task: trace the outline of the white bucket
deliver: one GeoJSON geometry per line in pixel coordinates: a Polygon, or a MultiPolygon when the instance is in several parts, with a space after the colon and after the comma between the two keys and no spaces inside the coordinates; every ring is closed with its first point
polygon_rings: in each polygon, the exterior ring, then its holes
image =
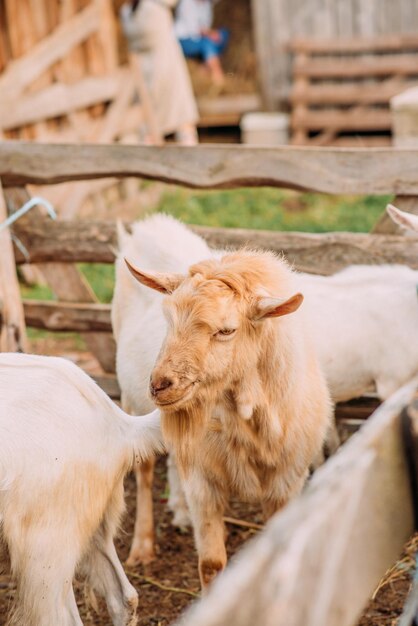
{"type": "Polygon", "coordinates": [[[418,148],[418,87],[412,87],[391,98],[390,104],[392,119],[392,131],[393,143],[396,147],[413,148],[418,148]]]}
{"type": "Polygon", "coordinates": [[[254,145],[282,145],[288,143],[289,136],[288,132],[289,122],[289,117],[287,114],[275,112],[258,112],[256,113],[248,113],[242,116],[240,127],[241,131],[242,143],[254,145]]]}

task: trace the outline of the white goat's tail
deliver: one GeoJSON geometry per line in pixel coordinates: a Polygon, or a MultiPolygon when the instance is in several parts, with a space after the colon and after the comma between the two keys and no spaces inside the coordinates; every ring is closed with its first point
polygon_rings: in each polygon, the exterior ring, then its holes
{"type": "Polygon", "coordinates": [[[130,443],[133,447],[136,462],[140,462],[145,460],[156,454],[160,454],[165,452],[165,447],[161,428],[160,415],[160,411],[157,409],[151,413],[144,416],[134,416],[129,419],[130,426],[127,432],[130,443]]]}

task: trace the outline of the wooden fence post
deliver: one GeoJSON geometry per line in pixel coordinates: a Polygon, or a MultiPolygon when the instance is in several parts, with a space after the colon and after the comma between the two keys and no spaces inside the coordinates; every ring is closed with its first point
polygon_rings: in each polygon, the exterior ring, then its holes
{"type": "MultiPolygon", "coordinates": [[[[26,332],[23,306],[21,300],[12,241],[9,229],[0,230],[0,298],[2,301],[2,323],[0,335],[0,351],[8,352],[27,351],[27,346],[26,332]]],[[[0,224],[7,220],[8,214],[4,195],[0,179],[0,224]]]]}

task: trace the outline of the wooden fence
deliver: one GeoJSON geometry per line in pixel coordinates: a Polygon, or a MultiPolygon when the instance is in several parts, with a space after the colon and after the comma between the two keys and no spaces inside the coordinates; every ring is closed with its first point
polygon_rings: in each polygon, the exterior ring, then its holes
{"type": "MultiPolygon", "coordinates": [[[[274,149],[218,146],[193,148],[83,145],[79,146],[46,145],[29,143],[4,142],[0,147],[0,179],[4,187],[10,212],[15,211],[28,197],[22,186],[35,183],[45,185],[103,178],[133,176],[202,188],[225,188],[266,185],[330,193],[397,194],[396,202],[399,206],[413,210],[418,189],[417,167],[418,153],[406,150],[344,150],[301,148],[280,148],[274,149]]],[[[113,263],[116,241],[115,222],[74,221],[52,222],[37,210],[13,225],[12,233],[26,248],[31,263],[43,263],[42,270],[58,299],[67,301],[67,305],[43,303],[24,304],[31,325],[56,330],[81,330],[106,372],[114,373],[114,344],[110,334],[109,310],[96,302],[93,294],[77,272],[74,263],[81,262],[113,263]],[[69,300],[78,303],[71,307],[69,300]]],[[[351,264],[404,263],[418,268],[418,241],[410,239],[406,247],[404,237],[397,234],[376,234],[335,233],[319,234],[289,233],[195,227],[197,231],[213,246],[239,246],[245,243],[284,252],[297,269],[312,273],[331,274],[351,264]]],[[[28,260],[16,246],[15,255],[18,264],[28,260]]]]}
{"type": "Polygon", "coordinates": [[[293,82],[290,95],[292,139],[293,145],[372,146],[391,145],[392,116],[390,109],[390,98],[418,84],[418,37],[410,35],[357,39],[294,39],[289,46],[293,56],[292,72],[293,82]]]}
{"type": "MultiPolygon", "coordinates": [[[[353,626],[381,576],[396,558],[414,528],[408,470],[401,442],[400,413],[412,400],[418,379],[380,406],[364,429],[318,472],[302,496],[271,521],[265,532],[243,551],[202,602],[196,605],[181,624],[205,626],[252,626],[256,624],[280,626],[353,626]]],[[[397,205],[416,212],[418,192],[418,150],[285,148],[271,149],[214,146],[198,148],[106,146],[63,146],[6,142],[0,145],[0,179],[5,193],[0,193],[0,223],[8,213],[13,213],[27,197],[24,185],[131,176],[211,189],[266,185],[331,193],[395,194],[397,205]]],[[[58,302],[20,301],[14,265],[28,260],[16,244],[13,251],[9,230],[0,230],[0,307],[2,323],[2,349],[25,349],[24,324],[50,330],[74,330],[82,333],[108,373],[98,381],[113,398],[119,393],[114,379],[114,353],[109,306],[92,301],[90,292],[71,271],[77,261],[113,263],[116,238],[114,222],[94,221],[52,222],[37,209],[12,225],[11,233],[26,249],[31,263],[41,263],[58,302]]],[[[383,219],[371,234],[335,233],[312,235],[305,234],[194,227],[211,245],[234,246],[248,244],[283,251],[296,268],[315,273],[332,273],[354,263],[403,263],[418,268],[418,239],[404,237],[383,219]]],[[[418,434],[417,398],[410,412],[418,434]]],[[[358,414],[355,405],[344,408],[346,418],[358,414]]]]}

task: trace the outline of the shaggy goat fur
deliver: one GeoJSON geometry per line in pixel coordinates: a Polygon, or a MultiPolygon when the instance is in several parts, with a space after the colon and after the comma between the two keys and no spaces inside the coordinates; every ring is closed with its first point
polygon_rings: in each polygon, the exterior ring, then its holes
{"type": "MultiPolygon", "coordinates": [[[[306,479],[309,467],[320,451],[329,422],[331,405],[326,385],[311,342],[302,310],[295,313],[302,301],[294,284],[294,276],[285,262],[270,253],[243,250],[200,262],[190,267],[187,275],[154,273],[131,267],[131,271],[142,284],[170,295],[163,302],[167,325],[167,334],[151,376],[151,385],[157,405],[161,408],[163,431],[176,454],[192,518],[199,555],[199,568],[202,585],[206,586],[226,562],[222,517],[227,500],[233,494],[245,500],[261,502],[267,517],[280,508],[301,489],[306,479]]],[[[141,322],[134,327],[125,325],[125,331],[130,338],[131,354],[140,344],[145,354],[150,352],[145,346],[150,335],[154,341],[155,322],[149,329],[141,322]]],[[[136,363],[141,362],[140,377],[145,370],[137,353],[132,363],[127,363],[118,345],[118,374],[123,390],[127,389],[119,365],[134,372],[136,363]]],[[[121,320],[123,303],[114,302],[115,318],[121,320]]],[[[145,314],[143,304],[137,311],[137,317],[145,314]]],[[[161,343],[161,315],[157,334],[161,343]]],[[[133,313],[134,304],[125,302],[133,313]]],[[[123,333],[124,323],[117,328],[123,333]]]]}
{"type": "Polygon", "coordinates": [[[133,418],[121,411],[91,379],[72,363],[59,358],[0,353],[0,532],[8,547],[13,575],[17,581],[16,604],[8,623],[18,626],[73,626],[82,624],[75,601],[72,585],[75,570],[78,565],[85,573],[92,588],[105,597],[113,625],[136,625],[137,594],[127,579],[115,551],[113,539],[123,508],[123,477],[136,459],[145,459],[162,448],[158,411],[145,417],[133,418]]]}

